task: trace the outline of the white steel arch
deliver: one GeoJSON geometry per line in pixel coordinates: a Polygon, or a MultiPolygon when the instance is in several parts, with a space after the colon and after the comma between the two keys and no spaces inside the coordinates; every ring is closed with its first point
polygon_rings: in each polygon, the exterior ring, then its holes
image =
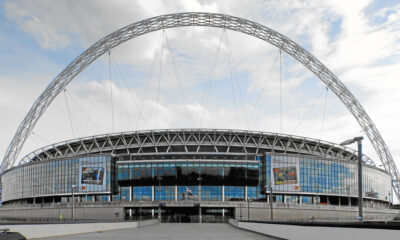
{"type": "Polygon", "coordinates": [[[24,119],[21,123],[15,135],[6,151],[0,170],[0,175],[6,170],[14,165],[24,143],[36,124],[38,120],[53,100],[66,86],[73,78],[99,57],[111,49],[130,39],[152,32],[163,29],[188,26],[200,26],[222,28],[244,33],[255,37],[265,41],[279,48],[294,58],[301,63],[318,77],[331,91],[335,93],[355,118],[371,142],[384,167],[391,175],[393,179],[393,188],[399,198],[400,183],[399,173],[391,154],[387,146],[373,122],[359,102],[340,80],[324,65],[320,61],[307,51],[289,38],[272,29],[255,22],[240,18],[224,14],[193,12],[186,13],[180,13],[164,15],[150,18],[131,24],[116,31],[101,39],[76,58],[58,75],[53,80],[47,87],[35,102],[24,119]]]}

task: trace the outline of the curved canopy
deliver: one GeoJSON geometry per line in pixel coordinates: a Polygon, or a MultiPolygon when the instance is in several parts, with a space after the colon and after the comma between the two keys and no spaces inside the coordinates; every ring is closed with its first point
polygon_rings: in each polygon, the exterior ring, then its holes
{"type": "Polygon", "coordinates": [[[116,31],[101,39],[85,51],[75,59],[57,76],[53,80],[35,102],[19,127],[5,154],[0,170],[0,174],[14,165],[24,143],[36,124],[38,120],[57,95],[66,87],[72,79],[100,56],[115,47],[126,41],[148,33],[163,29],[190,26],[199,26],[223,28],[247,34],[253,36],[269,43],[277,47],[291,56],[301,63],[318,77],[331,91],[335,93],[359,123],[363,131],[370,140],[386,171],[390,173],[393,179],[393,187],[398,197],[400,186],[399,173],[391,154],[387,146],[373,122],[359,102],[340,80],[325,66],[316,58],[292,40],[274,30],[255,22],[240,18],[223,14],[194,12],[187,12],[157,16],[131,24],[116,31]]]}

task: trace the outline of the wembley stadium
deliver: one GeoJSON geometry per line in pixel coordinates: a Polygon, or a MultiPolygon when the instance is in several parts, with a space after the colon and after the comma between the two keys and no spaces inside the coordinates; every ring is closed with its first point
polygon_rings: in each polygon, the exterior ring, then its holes
{"type": "MultiPolygon", "coordinates": [[[[135,22],[117,30],[97,41],[77,57],[54,78],[34,103],[20,124],[5,153],[0,168],[0,186],[1,196],[0,219],[49,220],[132,220],[154,218],[168,222],[226,222],[230,219],[262,221],[278,220],[287,221],[334,220],[343,221],[384,220],[393,219],[400,212],[392,207],[393,198],[399,199],[400,187],[400,174],[389,149],[375,125],[361,104],[339,78],[314,56],[287,36],[256,22],[224,14],[212,13],[188,12],[162,15],[135,22]],[[114,133],[114,124],[111,72],[111,50],[129,40],[154,32],[174,28],[197,26],[223,29],[246,34],[279,48],[279,58],[283,52],[292,57],[316,76],[326,87],[326,91],[332,91],[360,125],[362,134],[368,139],[376,153],[378,166],[368,156],[362,155],[361,140],[358,141],[358,151],[330,142],[305,137],[257,131],[225,129],[202,129],[198,128],[154,130],[114,133]],[[112,128],[113,133],[75,139],[49,145],[32,152],[21,159],[19,154],[38,121],[59,94],[66,91],[66,86],[92,63],[108,52],[109,65],[112,128]]],[[[185,109],[184,92],[179,90],[185,109]]],[[[280,117],[282,123],[282,111],[280,117]]]]}
{"type": "MultiPolygon", "coordinates": [[[[358,202],[357,181],[357,151],[325,141],[295,136],[262,132],[212,129],[172,129],[129,132],[81,138],[55,144],[37,150],[24,157],[19,166],[11,168],[2,175],[3,188],[2,197],[4,206],[32,205],[53,206],[71,203],[73,191],[76,204],[89,205],[119,204],[121,215],[128,218],[143,217],[157,217],[159,210],[163,218],[172,221],[180,220],[195,221],[199,215],[198,209],[201,205],[203,219],[221,217],[245,218],[259,215],[242,209],[250,206],[265,209],[269,207],[270,191],[272,187],[273,202],[279,207],[295,207],[301,209],[312,207],[331,207],[353,209],[355,216],[358,202]]],[[[363,198],[365,208],[382,211],[389,208],[392,202],[391,189],[392,180],[388,173],[376,167],[368,157],[363,156],[363,198]]],[[[260,219],[269,217],[266,211],[260,219]]]]}

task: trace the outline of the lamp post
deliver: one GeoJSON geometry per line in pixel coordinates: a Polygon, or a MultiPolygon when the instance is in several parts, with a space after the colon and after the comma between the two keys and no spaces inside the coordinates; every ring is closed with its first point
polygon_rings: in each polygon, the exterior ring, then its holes
{"type": "Polygon", "coordinates": [[[363,221],[363,208],[362,189],[362,142],[363,138],[361,135],[360,137],[356,137],[352,139],[347,140],[341,143],[342,146],[351,144],[357,142],[358,148],[358,202],[359,214],[358,219],[360,222],[363,221]]]}
{"type": "Polygon", "coordinates": [[[199,195],[198,193],[199,197],[198,196],[199,204],[199,223],[202,223],[202,217],[201,206],[200,201],[201,203],[201,184],[202,178],[199,172],[199,176],[197,180],[199,181],[199,195]]]}
{"type": "Polygon", "coordinates": [[[72,207],[71,218],[73,222],[74,220],[74,189],[77,188],[77,185],[71,185],[72,195],[72,207]]]}
{"type": "Polygon", "coordinates": [[[271,181],[270,181],[268,186],[267,187],[269,188],[270,192],[269,196],[270,208],[270,218],[272,222],[273,220],[273,191],[271,181]]]}
{"type": "Polygon", "coordinates": [[[240,208],[240,221],[242,221],[242,203],[239,204],[240,208]]]}
{"type": "Polygon", "coordinates": [[[139,221],[142,221],[142,209],[141,205],[143,201],[141,199],[139,202],[139,221]]]}
{"type": "Polygon", "coordinates": [[[246,199],[247,203],[247,208],[248,212],[247,216],[248,214],[247,219],[249,222],[250,220],[250,210],[249,206],[250,208],[250,203],[252,200],[251,199],[247,197],[246,199]]]}
{"type": "Polygon", "coordinates": [[[161,182],[163,178],[160,176],[158,176],[157,179],[159,183],[159,200],[158,215],[158,219],[160,223],[161,221],[161,204],[160,206],[161,202],[160,203],[161,199],[161,182]]]}
{"type": "Polygon", "coordinates": [[[319,185],[315,183],[314,186],[315,190],[316,189],[315,193],[316,191],[316,196],[315,203],[321,204],[319,203],[321,203],[319,195],[319,185]]]}

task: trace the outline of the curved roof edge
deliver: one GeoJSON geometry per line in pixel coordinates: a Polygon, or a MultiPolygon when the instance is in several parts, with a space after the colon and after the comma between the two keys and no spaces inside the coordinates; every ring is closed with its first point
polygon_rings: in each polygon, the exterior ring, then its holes
{"type": "MultiPolygon", "coordinates": [[[[144,153],[143,148],[154,148],[154,153],[160,153],[156,148],[161,147],[167,147],[166,152],[173,152],[173,146],[184,146],[184,152],[199,152],[200,146],[212,146],[215,152],[220,152],[221,147],[229,147],[223,150],[229,153],[229,148],[243,148],[243,153],[248,155],[261,154],[263,149],[268,149],[274,152],[292,153],[296,152],[300,154],[342,159],[345,160],[355,160],[357,156],[357,151],[353,149],[330,142],[316,139],[292,135],[268,132],[248,130],[222,129],[188,128],[183,128],[179,129],[158,129],[131,131],[97,135],[67,140],[52,144],[38,149],[26,155],[18,164],[21,165],[33,161],[42,161],[50,159],[64,158],[74,156],[104,153],[120,155],[123,148],[127,150],[126,154],[137,154],[144,153]],[[188,151],[187,146],[198,146],[197,151],[188,151]]],[[[363,154],[363,161],[368,165],[376,166],[375,163],[367,156],[363,154]]]]}

